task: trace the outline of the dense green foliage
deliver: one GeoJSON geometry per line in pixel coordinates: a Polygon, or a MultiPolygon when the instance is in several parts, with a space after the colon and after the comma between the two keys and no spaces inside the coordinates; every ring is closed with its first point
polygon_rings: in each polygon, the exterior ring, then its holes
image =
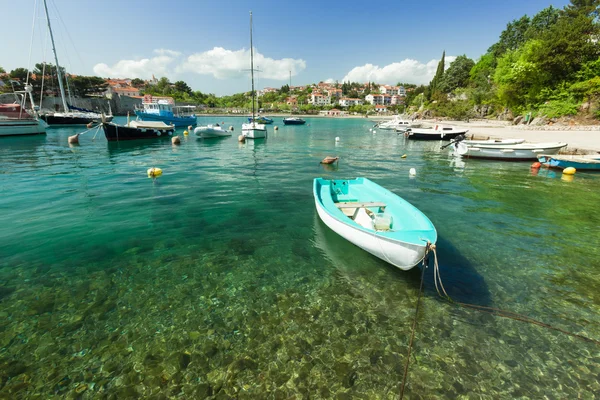
{"type": "MultiPolygon", "coordinates": [[[[600,97],[600,0],[573,0],[562,11],[551,6],[532,17],[526,15],[507,24],[506,29],[500,34],[499,39],[476,63],[464,56],[460,56],[440,75],[443,59],[438,66],[438,71],[425,92],[431,110],[438,116],[458,117],[462,115],[468,117],[480,105],[489,105],[485,109],[493,113],[509,108],[515,114],[530,112],[552,118],[577,114],[583,102],[597,104],[586,108],[595,113],[600,97]]],[[[414,100],[408,103],[416,107],[414,100]]]]}

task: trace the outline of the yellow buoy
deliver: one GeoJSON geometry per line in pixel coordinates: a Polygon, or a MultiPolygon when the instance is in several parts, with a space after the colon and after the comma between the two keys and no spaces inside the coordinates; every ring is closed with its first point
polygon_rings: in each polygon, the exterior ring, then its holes
{"type": "Polygon", "coordinates": [[[563,174],[568,175],[574,175],[576,173],[576,169],[573,167],[568,167],[563,170],[563,174]]]}
{"type": "Polygon", "coordinates": [[[184,135],[185,136],[186,136],[190,133],[186,130],[185,129],[183,133],[184,135]]]}
{"type": "Polygon", "coordinates": [[[162,169],[156,167],[152,167],[147,170],[148,177],[150,178],[154,178],[158,177],[162,175],[162,169]]]}
{"type": "Polygon", "coordinates": [[[404,154],[400,157],[402,158],[406,158],[407,156],[408,155],[404,154]]]}

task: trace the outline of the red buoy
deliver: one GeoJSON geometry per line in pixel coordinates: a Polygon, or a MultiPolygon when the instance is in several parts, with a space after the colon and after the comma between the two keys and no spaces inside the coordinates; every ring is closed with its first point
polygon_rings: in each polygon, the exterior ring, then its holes
{"type": "Polygon", "coordinates": [[[538,169],[541,167],[541,163],[539,162],[534,162],[531,166],[531,168],[538,169]]]}

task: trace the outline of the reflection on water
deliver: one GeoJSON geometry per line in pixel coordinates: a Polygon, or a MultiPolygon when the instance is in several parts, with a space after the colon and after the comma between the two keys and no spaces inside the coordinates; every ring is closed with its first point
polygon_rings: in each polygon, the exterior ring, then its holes
{"type": "MultiPolygon", "coordinates": [[[[439,142],[409,141],[391,131],[369,132],[372,120],[310,119],[306,126],[282,126],[266,140],[238,143],[236,136],[208,141],[185,135],[179,147],[167,140],[108,143],[103,135],[83,134],[77,147],[68,147],[67,138],[82,128],[57,128],[40,137],[0,139],[0,260],[0,397],[13,398],[136,398],[167,397],[198,398],[345,398],[396,398],[402,376],[420,279],[419,267],[404,273],[352,245],[323,225],[315,213],[311,180],[319,176],[337,179],[365,176],[405,198],[431,218],[439,233],[437,248],[444,287],[455,300],[516,311],[566,330],[600,339],[600,305],[595,300],[600,289],[598,215],[590,205],[600,204],[600,175],[583,174],[566,183],[555,170],[542,169],[533,177],[528,164],[450,158],[439,142]],[[154,181],[146,176],[149,167],[160,167],[164,174],[154,181]],[[340,164],[318,164],[327,155],[340,156],[340,164]],[[409,177],[411,167],[417,170],[417,178],[409,177]]],[[[438,298],[428,268],[406,393],[412,398],[594,398],[600,365],[596,346],[538,327],[458,308],[438,298]]],[[[243,118],[217,117],[223,125],[240,129],[243,118]]],[[[215,122],[215,117],[199,118],[200,124],[215,122]]]]}

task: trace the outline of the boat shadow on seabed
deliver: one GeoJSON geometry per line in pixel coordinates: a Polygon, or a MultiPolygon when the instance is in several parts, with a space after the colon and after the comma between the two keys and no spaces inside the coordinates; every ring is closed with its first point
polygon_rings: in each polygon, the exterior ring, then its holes
{"type": "MultiPolygon", "coordinates": [[[[358,284],[374,274],[376,274],[378,269],[386,268],[385,279],[391,278],[400,282],[404,281],[412,288],[418,289],[422,273],[421,264],[408,271],[402,271],[350,243],[327,227],[316,215],[313,227],[315,235],[313,243],[334,266],[338,274],[343,276],[345,280],[358,284]]],[[[486,282],[469,261],[448,241],[439,236],[436,245],[440,274],[445,291],[454,301],[483,306],[490,306],[492,302],[486,282]]],[[[437,294],[434,282],[434,255],[430,252],[429,265],[424,274],[424,291],[426,296],[438,298],[442,301],[446,301],[437,294]]]]}

